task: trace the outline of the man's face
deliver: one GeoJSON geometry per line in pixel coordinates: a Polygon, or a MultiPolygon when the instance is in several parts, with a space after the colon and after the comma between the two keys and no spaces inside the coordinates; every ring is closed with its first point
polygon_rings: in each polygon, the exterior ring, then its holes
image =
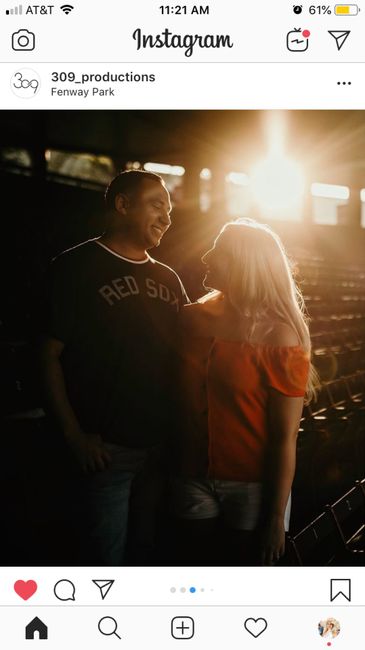
{"type": "Polygon", "coordinates": [[[149,249],[158,246],[163,236],[171,224],[170,213],[172,208],[169,194],[164,185],[159,182],[145,178],[138,189],[129,198],[125,213],[128,220],[129,231],[135,242],[139,244],[145,249],[149,249]]]}

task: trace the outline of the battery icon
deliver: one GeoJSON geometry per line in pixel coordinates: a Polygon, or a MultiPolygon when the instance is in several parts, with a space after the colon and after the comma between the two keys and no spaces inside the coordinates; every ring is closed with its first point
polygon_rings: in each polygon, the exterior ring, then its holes
{"type": "Polygon", "coordinates": [[[359,9],[358,5],[353,4],[341,5],[343,4],[339,5],[335,5],[335,12],[334,10],[335,15],[342,16],[351,16],[358,15],[359,11],[359,9]]]}

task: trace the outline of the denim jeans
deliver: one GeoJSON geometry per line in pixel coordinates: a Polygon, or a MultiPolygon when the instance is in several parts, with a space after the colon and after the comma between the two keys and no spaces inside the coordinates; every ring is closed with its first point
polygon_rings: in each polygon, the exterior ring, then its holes
{"type": "MultiPolygon", "coordinates": [[[[262,484],[258,482],[243,482],[228,480],[201,478],[203,479],[175,478],[172,482],[172,495],[173,513],[182,519],[197,520],[221,517],[228,527],[235,530],[251,531],[256,529],[259,521],[262,507],[262,484]]],[[[289,531],[289,526],[291,507],[291,495],[289,495],[284,518],[285,531],[289,531]]]]}
{"type": "Polygon", "coordinates": [[[88,536],[86,556],[89,560],[87,564],[103,566],[118,566],[126,563],[125,555],[127,540],[127,533],[135,560],[143,563],[143,554],[154,545],[155,537],[156,514],[162,492],[163,474],[160,462],[160,450],[145,450],[127,449],[107,442],[106,447],[112,459],[106,470],[89,475],[86,480],[84,501],[86,512],[88,536]],[[137,558],[140,552],[141,559],[137,558]]]}

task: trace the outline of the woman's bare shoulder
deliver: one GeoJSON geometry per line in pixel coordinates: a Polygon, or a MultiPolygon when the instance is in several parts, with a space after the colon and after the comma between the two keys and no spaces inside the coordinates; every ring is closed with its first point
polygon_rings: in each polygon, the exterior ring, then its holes
{"type": "Polygon", "coordinates": [[[292,347],[296,346],[300,344],[298,336],[292,326],[284,322],[279,321],[273,323],[270,329],[263,337],[263,343],[267,345],[281,347],[292,347]]]}

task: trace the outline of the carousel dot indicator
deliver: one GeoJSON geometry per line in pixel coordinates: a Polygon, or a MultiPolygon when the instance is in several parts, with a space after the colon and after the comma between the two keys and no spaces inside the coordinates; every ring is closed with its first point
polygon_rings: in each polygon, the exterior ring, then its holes
{"type": "Polygon", "coordinates": [[[191,593],[195,593],[196,592],[196,588],[195,587],[191,587],[190,590],[191,593]]]}
{"type": "Polygon", "coordinates": [[[174,587],[173,586],[170,590],[171,593],[175,593],[176,592],[176,588],[174,587]]]}
{"type": "Polygon", "coordinates": [[[185,593],[186,592],[186,588],[184,587],[183,586],[180,590],[181,593],[185,593]]]}

